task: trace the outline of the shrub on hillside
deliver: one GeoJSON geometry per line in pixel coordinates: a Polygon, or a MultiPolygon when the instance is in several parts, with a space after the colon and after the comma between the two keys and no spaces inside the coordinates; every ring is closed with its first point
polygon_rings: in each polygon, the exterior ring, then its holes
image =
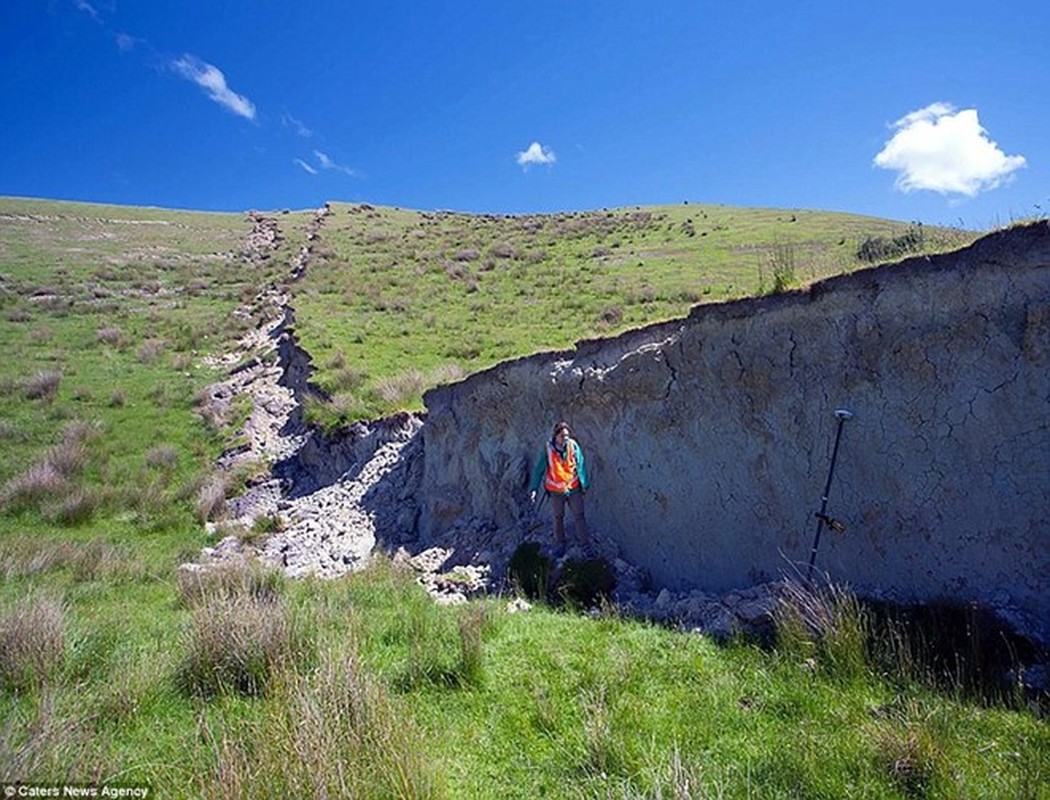
{"type": "Polygon", "coordinates": [[[902,235],[890,238],[880,237],[868,237],[859,245],[856,255],[857,259],[871,263],[875,263],[892,259],[913,252],[922,252],[925,244],[925,237],[921,222],[912,226],[902,235]]]}
{"type": "Polygon", "coordinates": [[[99,343],[115,347],[120,347],[123,340],[122,332],[115,326],[105,326],[97,330],[96,336],[99,343]]]}

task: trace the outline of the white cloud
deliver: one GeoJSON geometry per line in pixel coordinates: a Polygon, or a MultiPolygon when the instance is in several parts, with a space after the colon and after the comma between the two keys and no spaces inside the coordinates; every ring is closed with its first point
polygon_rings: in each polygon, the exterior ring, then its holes
{"type": "Polygon", "coordinates": [[[340,164],[331,159],[327,154],[315,149],[314,154],[322,169],[329,170],[338,171],[352,177],[356,175],[354,170],[346,166],[340,164]]]}
{"type": "Polygon", "coordinates": [[[550,165],[556,162],[556,156],[553,150],[546,148],[534,140],[526,150],[517,153],[516,160],[519,165],[526,169],[533,164],[545,164],[550,165]]]}
{"type": "Polygon", "coordinates": [[[895,133],[873,160],[876,166],[898,172],[895,187],[901,191],[929,190],[945,194],[959,194],[972,197],[983,191],[994,189],[1011,178],[1013,172],[1026,164],[1025,157],[1018,155],[1008,156],[989,138],[985,129],[980,125],[976,109],[957,110],[947,103],[936,103],[910,113],[894,123],[895,133]]]}
{"type": "Polygon", "coordinates": [[[101,21],[100,16],[96,8],[91,4],[85,0],[74,0],[74,5],[78,10],[87,14],[93,18],[97,22],[101,21]]]}
{"type": "Polygon", "coordinates": [[[301,121],[289,114],[285,113],[281,118],[282,124],[293,129],[297,135],[303,138],[309,138],[313,136],[313,131],[309,128],[301,121]]]}
{"type": "Polygon", "coordinates": [[[233,113],[250,120],[255,120],[256,112],[254,104],[247,98],[233,91],[227,86],[224,74],[217,67],[202,61],[194,56],[188,54],[172,62],[172,66],[180,75],[202,87],[210,98],[233,113]]]}
{"type": "Polygon", "coordinates": [[[318,174],[318,170],[312,166],[301,159],[296,158],[292,161],[299,166],[308,173],[312,175],[318,174]]]}
{"type": "Polygon", "coordinates": [[[113,35],[118,48],[123,52],[129,52],[135,48],[140,41],[138,38],[125,33],[117,33],[113,35]]]}

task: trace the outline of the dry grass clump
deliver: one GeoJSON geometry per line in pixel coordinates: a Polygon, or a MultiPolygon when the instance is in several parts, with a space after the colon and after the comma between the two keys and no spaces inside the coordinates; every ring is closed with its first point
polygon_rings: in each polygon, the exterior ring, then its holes
{"type": "Polygon", "coordinates": [[[421,393],[425,387],[426,380],[423,374],[417,370],[409,370],[396,375],[379,379],[375,385],[378,396],[386,403],[392,405],[402,404],[421,393]]]}
{"type": "Polygon", "coordinates": [[[39,399],[49,402],[53,400],[57,394],[63,376],[60,371],[52,370],[42,370],[27,379],[24,385],[24,394],[27,399],[39,399]]]}
{"type": "Polygon", "coordinates": [[[115,326],[105,326],[97,330],[96,336],[99,343],[119,348],[123,341],[123,335],[120,329],[115,326]]]}
{"type": "Polygon", "coordinates": [[[431,373],[430,380],[433,385],[438,385],[458,382],[467,376],[466,370],[459,363],[449,362],[438,367],[431,373]]]}
{"type": "Polygon", "coordinates": [[[90,487],[79,486],[57,496],[43,506],[41,510],[43,515],[48,521],[67,526],[73,526],[82,524],[90,520],[102,503],[101,496],[98,491],[90,487]]]}
{"type": "Polygon", "coordinates": [[[247,594],[230,595],[211,594],[193,610],[192,620],[184,639],[185,655],[177,674],[177,684],[187,696],[207,698],[226,692],[234,692],[249,696],[258,696],[266,693],[279,670],[292,669],[305,654],[304,644],[296,633],[291,616],[280,598],[262,601],[247,594]]]}
{"type": "Polygon", "coordinates": [[[206,390],[201,390],[194,399],[194,405],[198,415],[212,431],[219,432],[223,430],[227,424],[229,403],[218,397],[214,396],[206,390]]]}
{"type": "Polygon", "coordinates": [[[151,448],[145,455],[145,463],[147,467],[167,472],[174,470],[178,463],[178,451],[172,444],[160,444],[151,448]]]}
{"type": "Polygon", "coordinates": [[[196,608],[213,598],[248,598],[260,602],[272,602],[278,599],[285,579],[279,570],[267,568],[253,560],[244,559],[229,561],[204,568],[196,565],[185,565],[178,571],[178,592],[181,603],[187,607],[196,608]]]}
{"type": "Polygon", "coordinates": [[[445,796],[436,773],[427,758],[424,738],[384,689],[363,667],[351,642],[346,653],[323,653],[318,667],[308,675],[283,673],[273,689],[277,700],[259,724],[244,730],[225,724],[217,731],[209,731],[216,752],[214,772],[201,787],[203,797],[253,798],[261,785],[272,795],[288,797],[428,798],[445,796]]]}
{"type": "Polygon", "coordinates": [[[0,616],[0,684],[16,692],[39,686],[53,678],[61,668],[67,652],[67,637],[64,605],[59,599],[43,594],[36,594],[20,599],[0,616]]]}
{"type": "Polygon", "coordinates": [[[198,492],[196,513],[199,521],[203,522],[221,517],[226,512],[226,499],[230,486],[230,477],[222,473],[216,473],[205,479],[198,492]]]}
{"type": "Polygon", "coordinates": [[[32,508],[40,509],[48,519],[65,524],[74,524],[90,518],[98,504],[97,495],[92,490],[76,485],[75,481],[85,469],[89,460],[87,442],[97,435],[97,429],[84,423],[75,422],[67,427],[60,442],[46,451],[42,458],[20,475],[9,480],[0,490],[0,509],[16,512],[32,508]]]}
{"type": "Polygon", "coordinates": [[[6,539],[0,543],[0,575],[6,581],[43,574],[62,569],[69,569],[76,581],[92,581],[107,577],[112,579],[141,577],[147,574],[147,566],[139,553],[132,553],[103,539],[93,539],[87,542],[76,542],[65,540],[41,540],[35,537],[19,537],[6,539]]]}
{"type": "Polygon", "coordinates": [[[82,700],[79,714],[71,714],[64,708],[66,696],[54,687],[46,686],[41,689],[25,717],[17,718],[12,714],[0,728],[0,783],[8,785],[20,785],[28,789],[30,784],[51,785],[64,782],[73,783],[98,772],[91,753],[92,737],[82,722],[83,716],[82,700]]]}
{"type": "Polygon", "coordinates": [[[166,348],[166,341],[155,339],[150,339],[143,343],[139,349],[137,355],[139,361],[144,364],[150,364],[156,361],[164,352],[166,348]]]}

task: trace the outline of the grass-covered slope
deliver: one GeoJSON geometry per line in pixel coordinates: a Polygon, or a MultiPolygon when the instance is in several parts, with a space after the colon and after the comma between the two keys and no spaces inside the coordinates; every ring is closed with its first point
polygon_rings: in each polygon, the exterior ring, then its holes
{"type": "Polygon", "coordinates": [[[318,381],[332,399],[315,417],[330,423],[389,411],[400,405],[419,407],[422,388],[536,350],[565,348],[580,339],[614,334],[626,329],[686,314],[693,304],[785,289],[903,254],[945,250],[971,242],[974,234],[837,213],[692,205],[622,209],[535,216],[481,216],[332,204],[312,246],[305,279],[295,287],[299,341],[314,357],[318,381]]]}
{"type": "MultiPolygon", "coordinates": [[[[203,585],[175,568],[208,542],[201,522],[217,505],[210,470],[238,419],[214,414],[201,391],[220,374],[206,362],[273,309],[251,308],[261,288],[284,279],[303,247],[310,248],[306,277],[293,288],[298,332],[334,396],[326,415],[416,403],[426,382],[513,356],[681,313],[691,304],[855,268],[861,244],[909,240],[909,226],[837,215],[689,207],[498,219],[334,205],[313,239],[314,212],[273,214],[280,237],[251,217],[0,199],[0,690],[0,783],[150,785],[153,797],[868,797],[873,798],[1048,797],[1050,739],[1045,723],[1013,696],[980,699],[937,689],[897,636],[867,646],[866,618],[848,606],[816,640],[788,624],[772,649],[708,640],[603,614],[595,619],[541,608],[514,615],[496,598],[458,609],[435,606],[411,578],[384,562],[340,581],[288,581],[251,570],[216,573],[203,585]]],[[[940,233],[925,231],[927,249],[940,233]]]]}

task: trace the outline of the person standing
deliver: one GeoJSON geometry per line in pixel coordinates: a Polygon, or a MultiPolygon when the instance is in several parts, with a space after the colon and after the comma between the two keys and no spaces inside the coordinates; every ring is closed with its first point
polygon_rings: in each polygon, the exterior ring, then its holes
{"type": "Polygon", "coordinates": [[[554,538],[556,545],[563,546],[565,542],[564,518],[566,505],[570,508],[574,521],[575,533],[583,547],[589,546],[590,538],[584,514],[584,494],[588,486],[588,481],[583,452],[576,440],[572,438],[569,425],[562,421],[554,426],[552,434],[534,468],[530,485],[530,501],[534,503],[541,484],[551,499],[554,538]]]}

